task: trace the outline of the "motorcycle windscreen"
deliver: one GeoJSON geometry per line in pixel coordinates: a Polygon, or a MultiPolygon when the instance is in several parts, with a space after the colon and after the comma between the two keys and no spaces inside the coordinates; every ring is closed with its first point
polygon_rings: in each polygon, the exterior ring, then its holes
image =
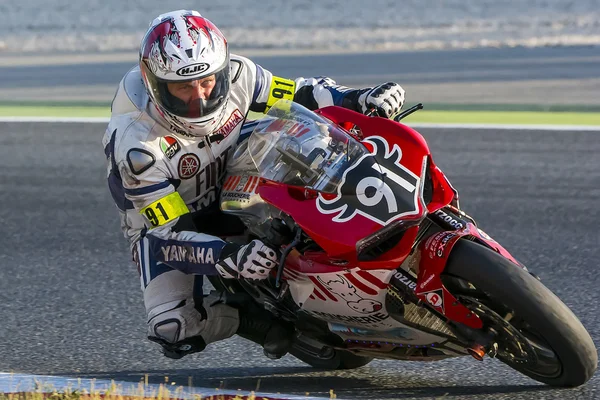
{"type": "Polygon", "coordinates": [[[255,128],[248,141],[248,151],[261,177],[288,185],[306,187],[324,193],[365,197],[366,202],[378,202],[385,191],[383,171],[369,151],[362,144],[336,125],[298,104],[285,100],[280,100],[272,106],[267,115],[255,128]],[[361,173],[347,174],[359,164],[366,170],[361,173]],[[353,176],[360,177],[360,181],[352,182],[353,176]]]}

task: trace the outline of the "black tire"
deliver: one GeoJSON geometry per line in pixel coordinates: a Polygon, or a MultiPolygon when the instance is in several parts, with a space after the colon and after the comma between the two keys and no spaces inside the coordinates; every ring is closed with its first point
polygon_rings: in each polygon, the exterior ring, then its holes
{"type": "Polygon", "coordinates": [[[309,365],[315,368],[323,370],[340,370],[355,369],[366,365],[374,359],[370,357],[359,356],[347,351],[331,350],[332,353],[328,356],[324,358],[316,356],[311,352],[304,350],[302,344],[297,344],[289,351],[292,355],[309,365]]]}
{"type": "Polygon", "coordinates": [[[501,304],[514,312],[519,319],[526,322],[528,326],[535,327],[535,336],[543,341],[554,353],[556,361],[560,366],[555,376],[545,376],[537,374],[525,366],[501,360],[511,367],[536,380],[553,386],[566,387],[575,387],[583,384],[591,378],[597,368],[598,356],[596,348],[588,332],[579,320],[563,302],[539,281],[530,274],[495,252],[479,244],[462,239],[458,241],[452,251],[444,274],[448,274],[470,282],[479,290],[485,293],[492,300],[501,304]]]}

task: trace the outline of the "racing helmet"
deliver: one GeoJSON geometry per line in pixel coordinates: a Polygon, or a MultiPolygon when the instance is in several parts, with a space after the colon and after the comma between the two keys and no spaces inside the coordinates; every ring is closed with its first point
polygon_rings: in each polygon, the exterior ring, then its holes
{"type": "Polygon", "coordinates": [[[186,10],[178,10],[157,16],[153,21],[141,42],[139,63],[143,81],[150,98],[159,113],[176,133],[192,136],[204,136],[213,132],[222,118],[227,105],[230,89],[230,57],[226,39],[216,26],[196,11],[186,10]],[[187,102],[172,94],[169,88],[169,83],[183,83],[201,80],[214,75],[214,85],[207,99],[193,98],[187,102]]]}

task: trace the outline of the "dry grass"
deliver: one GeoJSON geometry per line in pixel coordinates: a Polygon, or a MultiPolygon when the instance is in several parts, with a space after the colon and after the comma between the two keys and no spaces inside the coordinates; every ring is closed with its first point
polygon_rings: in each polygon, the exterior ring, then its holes
{"type": "Polygon", "coordinates": [[[202,396],[198,395],[179,397],[174,393],[163,393],[156,396],[142,395],[144,396],[116,394],[105,394],[97,393],[91,394],[75,391],[71,392],[28,392],[4,394],[0,394],[0,400],[166,400],[183,399],[183,398],[195,400],[262,400],[262,397],[257,397],[252,394],[248,396],[240,395],[230,395],[202,396]]]}
{"type": "MultiPolygon", "coordinates": [[[[158,390],[151,391],[145,390],[143,384],[140,384],[138,390],[130,394],[123,394],[120,388],[113,384],[109,389],[101,392],[93,389],[89,392],[86,390],[72,390],[68,389],[59,391],[44,387],[37,387],[35,391],[29,392],[7,393],[0,393],[0,400],[185,400],[273,400],[278,398],[277,394],[270,395],[269,397],[256,396],[252,391],[248,395],[242,394],[223,394],[207,396],[203,396],[195,394],[184,393],[184,387],[179,387],[172,391],[165,385],[160,384],[158,390]]],[[[336,399],[337,397],[333,390],[330,390],[330,399],[336,399]]]]}
{"type": "Polygon", "coordinates": [[[249,395],[234,395],[228,394],[205,396],[194,394],[184,393],[184,387],[178,387],[174,389],[162,384],[158,386],[158,390],[150,390],[141,383],[136,391],[125,392],[114,383],[106,390],[102,391],[96,390],[92,387],[90,391],[86,390],[73,390],[69,389],[61,390],[57,390],[38,384],[35,390],[30,392],[6,393],[0,393],[0,400],[173,400],[177,399],[196,400],[262,400],[264,397],[256,397],[252,391],[249,395]]]}
{"type": "MultiPolygon", "coordinates": [[[[278,394],[269,394],[270,397],[256,396],[254,391],[243,393],[227,393],[203,396],[194,393],[190,377],[188,390],[182,386],[175,386],[175,382],[169,383],[169,379],[165,376],[165,383],[156,386],[148,385],[148,376],[146,375],[144,380],[136,386],[133,383],[129,390],[125,390],[114,382],[107,388],[103,387],[103,391],[95,388],[93,379],[89,390],[83,389],[74,390],[70,388],[57,390],[50,385],[36,381],[34,390],[14,393],[0,393],[0,400],[273,400],[278,399],[278,394]]],[[[333,390],[329,390],[330,399],[336,399],[337,397],[333,390]]],[[[258,391],[260,386],[260,378],[255,389],[258,391]]],[[[306,396],[311,395],[306,392],[306,396]]]]}

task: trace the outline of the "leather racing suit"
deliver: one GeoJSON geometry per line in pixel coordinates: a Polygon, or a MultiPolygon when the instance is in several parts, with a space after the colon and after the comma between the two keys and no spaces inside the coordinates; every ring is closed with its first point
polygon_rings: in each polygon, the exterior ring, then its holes
{"type": "Polygon", "coordinates": [[[328,78],[298,78],[294,81],[278,77],[245,57],[231,55],[231,90],[224,116],[212,134],[204,137],[193,137],[167,124],[149,100],[138,67],[132,68],[121,81],[112,104],[112,116],[102,140],[107,161],[108,186],[119,212],[122,231],[130,243],[132,254],[138,269],[148,320],[148,336],[172,343],[199,336],[205,344],[227,338],[235,334],[240,321],[238,310],[222,303],[215,292],[203,298],[197,294],[202,285],[202,276],[216,274],[214,266],[226,244],[221,238],[240,228],[239,224],[216,211],[219,189],[226,170],[228,158],[240,140],[250,134],[256,123],[246,121],[247,111],[264,112],[277,99],[272,95],[279,90],[289,93],[287,97],[311,109],[337,104],[358,111],[358,96],[365,91],[340,86],[328,78]]]}

